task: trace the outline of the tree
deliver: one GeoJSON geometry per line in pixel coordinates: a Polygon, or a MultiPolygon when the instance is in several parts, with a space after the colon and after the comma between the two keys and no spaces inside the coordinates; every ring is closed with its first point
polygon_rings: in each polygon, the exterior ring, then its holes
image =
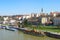
{"type": "Polygon", "coordinates": [[[23,23],[26,28],[28,25],[28,20],[26,19],[25,18],[23,23]]]}
{"type": "Polygon", "coordinates": [[[18,22],[18,26],[20,29],[20,22],[18,22]]]}

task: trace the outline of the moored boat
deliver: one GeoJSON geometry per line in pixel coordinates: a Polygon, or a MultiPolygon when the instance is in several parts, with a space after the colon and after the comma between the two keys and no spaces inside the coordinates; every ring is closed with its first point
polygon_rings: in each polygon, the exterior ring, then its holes
{"type": "Polygon", "coordinates": [[[60,35],[53,33],[48,32],[44,32],[46,36],[56,38],[60,39],[60,35]]]}
{"type": "Polygon", "coordinates": [[[37,32],[33,30],[25,30],[24,32],[25,34],[29,34],[35,36],[44,36],[44,35],[40,33],[42,32],[37,32]]]}
{"type": "Polygon", "coordinates": [[[16,29],[8,27],[7,25],[5,29],[8,30],[13,31],[17,30],[16,29]]]}

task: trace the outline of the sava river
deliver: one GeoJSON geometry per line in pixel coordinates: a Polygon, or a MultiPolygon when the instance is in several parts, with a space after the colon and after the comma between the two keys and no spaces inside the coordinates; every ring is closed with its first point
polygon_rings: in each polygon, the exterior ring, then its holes
{"type": "Polygon", "coordinates": [[[0,29],[0,40],[60,40],[60,39],[52,38],[46,36],[42,37],[32,36],[33,35],[24,34],[23,32],[19,31],[11,31],[3,29],[0,29]]]}

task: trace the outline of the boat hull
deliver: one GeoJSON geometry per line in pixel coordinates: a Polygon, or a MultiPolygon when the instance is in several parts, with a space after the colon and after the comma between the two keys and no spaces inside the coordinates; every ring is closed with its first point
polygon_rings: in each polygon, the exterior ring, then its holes
{"type": "Polygon", "coordinates": [[[56,38],[60,39],[60,35],[57,34],[53,34],[48,32],[44,32],[46,36],[56,38]]]}

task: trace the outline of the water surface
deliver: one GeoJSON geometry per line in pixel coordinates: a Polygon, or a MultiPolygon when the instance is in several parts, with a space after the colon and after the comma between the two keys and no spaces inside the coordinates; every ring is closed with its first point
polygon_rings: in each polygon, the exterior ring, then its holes
{"type": "Polygon", "coordinates": [[[60,39],[52,38],[46,36],[42,37],[32,36],[33,35],[24,34],[23,32],[19,31],[11,31],[3,29],[0,29],[0,40],[60,40],[60,39]]]}

